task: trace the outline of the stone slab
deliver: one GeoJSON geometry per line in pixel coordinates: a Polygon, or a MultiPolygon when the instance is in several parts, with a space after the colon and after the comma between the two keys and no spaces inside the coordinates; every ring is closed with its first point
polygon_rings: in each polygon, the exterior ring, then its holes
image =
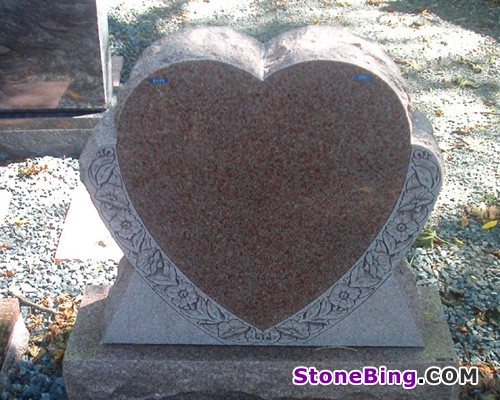
{"type": "Polygon", "coordinates": [[[24,157],[39,157],[48,155],[57,157],[64,156],[78,156],[83,150],[94,128],[103,117],[102,113],[75,117],[31,118],[0,119],[0,159],[24,157]]]}
{"type": "Polygon", "coordinates": [[[0,190],[0,227],[4,222],[5,218],[8,212],[9,207],[12,196],[11,192],[7,190],[0,190]]]}
{"type": "Polygon", "coordinates": [[[86,189],[83,184],[79,184],[73,192],[70,206],[64,223],[63,228],[56,251],[55,259],[60,260],[70,260],[74,259],[83,260],[112,260],[117,263],[123,258],[123,252],[118,246],[99,216],[94,206],[86,189]]]}
{"type": "Polygon", "coordinates": [[[112,77],[113,87],[119,87],[120,85],[121,75],[123,67],[124,61],[124,60],[123,56],[112,56],[112,77]]]}
{"type": "Polygon", "coordinates": [[[9,373],[14,363],[21,359],[28,347],[29,333],[25,325],[21,314],[18,300],[14,298],[4,298],[0,300],[0,387],[7,382],[9,373]]]}
{"type": "Polygon", "coordinates": [[[449,331],[436,288],[422,286],[423,336],[425,346],[421,348],[384,348],[360,347],[353,350],[341,348],[301,347],[266,347],[167,345],[101,345],[101,331],[109,286],[92,286],[87,289],[65,354],[63,370],[69,400],[132,399],[136,400],[157,398],[188,399],[332,399],[361,399],[408,400],[427,399],[454,400],[458,399],[459,386],[418,386],[410,391],[398,386],[294,386],[291,382],[293,369],[298,366],[314,366],[318,369],[359,369],[365,366],[377,366],[384,365],[392,369],[415,369],[420,374],[429,366],[457,366],[457,361],[449,331]]]}
{"type": "Polygon", "coordinates": [[[411,156],[409,102],[389,58],[378,53],[377,45],[340,30],[329,27],[310,27],[286,33],[264,44],[229,29],[194,29],[170,35],[154,46],[161,55],[146,53],[134,70],[144,78],[132,89],[127,87],[116,108],[117,154],[125,187],[135,209],[152,236],[173,262],[204,292],[230,311],[262,330],[270,328],[309,304],[341,278],[363,254],[386,222],[401,193],[411,156]],[[148,78],[141,69],[147,63],[158,68],[148,78]],[[201,55],[197,49],[199,37],[207,44],[201,55]],[[166,84],[150,83],[155,78],[169,78],[166,84]]]}
{"type": "Polygon", "coordinates": [[[111,66],[108,42],[107,7],[106,0],[78,0],[70,2],[63,0],[28,0],[23,2],[22,8],[16,0],[0,0],[0,14],[2,18],[2,28],[0,32],[0,110],[19,109],[57,108],[66,109],[101,109],[106,107],[112,96],[111,66]]]}
{"type": "MultiPolygon", "coordinates": [[[[365,302],[351,314],[321,335],[301,344],[308,346],[316,346],[326,343],[330,345],[347,346],[422,347],[421,326],[420,293],[415,285],[415,277],[405,259],[379,290],[372,295],[369,302],[365,302]],[[385,323],[379,323],[382,315],[385,323]]],[[[141,276],[135,272],[133,266],[124,258],[120,263],[118,277],[108,296],[102,342],[106,344],[119,343],[156,344],[201,344],[220,345],[224,343],[193,327],[192,323],[180,318],[175,309],[171,307],[165,307],[162,298],[151,290],[141,276]]]]}

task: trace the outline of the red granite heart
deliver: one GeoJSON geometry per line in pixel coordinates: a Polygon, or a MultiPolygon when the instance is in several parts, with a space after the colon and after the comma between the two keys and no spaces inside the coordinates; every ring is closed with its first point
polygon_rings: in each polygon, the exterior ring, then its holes
{"type": "Polygon", "coordinates": [[[410,130],[407,112],[396,94],[383,79],[356,65],[325,60],[296,63],[273,73],[263,81],[243,70],[222,62],[203,60],[175,63],[158,71],[140,83],[127,98],[116,118],[118,136],[117,153],[126,190],[137,212],[150,233],[178,268],[197,286],[226,309],[260,329],[269,328],[306,306],[335,283],[364,253],[386,222],[403,188],[410,158],[410,130]]]}

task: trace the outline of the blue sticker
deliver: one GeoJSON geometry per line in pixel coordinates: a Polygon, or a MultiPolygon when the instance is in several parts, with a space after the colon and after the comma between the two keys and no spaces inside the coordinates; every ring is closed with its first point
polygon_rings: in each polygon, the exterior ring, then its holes
{"type": "Polygon", "coordinates": [[[154,78],[149,78],[148,81],[149,83],[160,84],[167,84],[169,81],[169,79],[164,77],[156,77],[154,78]]]}
{"type": "Polygon", "coordinates": [[[370,81],[372,80],[372,76],[369,74],[356,74],[354,77],[355,80],[358,81],[370,81]]]}

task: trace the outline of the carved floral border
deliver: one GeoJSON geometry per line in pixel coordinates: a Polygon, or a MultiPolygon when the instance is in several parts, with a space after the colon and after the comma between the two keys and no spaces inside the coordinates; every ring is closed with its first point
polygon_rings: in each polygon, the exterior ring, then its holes
{"type": "Polygon", "coordinates": [[[308,305],[290,317],[270,328],[262,330],[248,323],[225,309],[191,282],[172,262],[149,233],[133,207],[125,188],[114,147],[106,147],[98,151],[88,170],[88,178],[93,187],[93,200],[101,216],[128,259],[153,290],[183,317],[222,343],[233,344],[304,344],[342,320],[361,304],[381,286],[418,236],[435,202],[441,183],[441,172],[438,161],[430,150],[413,144],[409,168],[402,192],[392,213],[374,241],[356,263],[330,288],[308,305]]]}

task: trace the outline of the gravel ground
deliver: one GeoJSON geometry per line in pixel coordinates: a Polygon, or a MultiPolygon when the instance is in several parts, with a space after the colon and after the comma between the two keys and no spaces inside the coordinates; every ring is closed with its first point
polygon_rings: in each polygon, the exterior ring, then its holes
{"type": "MultiPolygon", "coordinates": [[[[431,233],[435,232],[434,247],[414,247],[408,256],[420,285],[438,285],[442,291],[444,306],[458,356],[463,362],[480,365],[485,373],[497,373],[500,366],[499,315],[500,293],[500,226],[483,229],[484,223],[499,218],[500,196],[499,84],[500,49],[498,42],[500,11],[498,0],[470,1],[423,0],[403,1],[353,0],[271,1],[176,0],[168,1],[150,0],[136,1],[110,1],[109,21],[112,52],[125,57],[124,81],[143,49],[159,37],[180,27],[196,24],[230,25],[263,41],[291,28],[308,24],[328,24],[345,27],[357,34],[376,40],[399,65],[408,83],[414,107],[424,112],[431,120],[444,158],[445,178],[442,193],[427,225],[431,233]]],[[[107,259],[96,262],[58,262],[53,258],[71,196],[78,179],[78,160],[46,157],[0,165],[0,189],[10,190],[13,197],[6,220],[0,228],[0,296],[9,296],[9,288],[14,288],[27,299],[54,307],[66,304],[69,300],[60,298],[68,292],[74,304],[87,284],[112,284],[116,273],[116,265],[107,259]]],[[[1,399],[65,399],[59,356],[47,334],[56,323],[55,318],[23,305],[22,310],[32,335],[31,351],[12,374],[12,384],[1,392],[1,399]],[[53,346],[45,355],[39,349],[53,346]]],[[[494,399],[500,392],[497,380],[467,391],[467,398],[494,399]]]]}

